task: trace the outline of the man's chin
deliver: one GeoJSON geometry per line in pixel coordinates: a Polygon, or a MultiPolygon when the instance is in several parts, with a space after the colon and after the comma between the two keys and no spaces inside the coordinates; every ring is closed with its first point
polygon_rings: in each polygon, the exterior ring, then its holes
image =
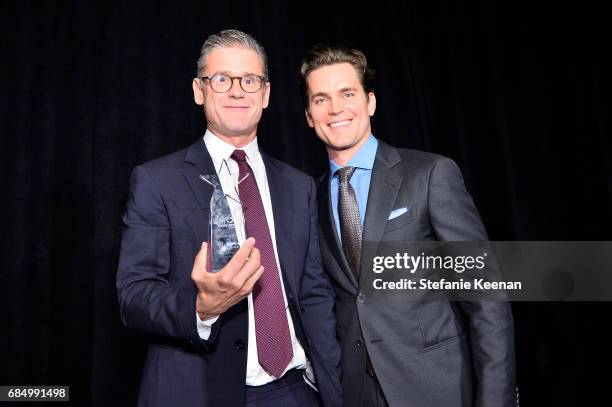
{"type": "Polygon", "coordinates": [[[256,128],[255,129],[249,126],[235,126],[233,127],[227,127],[223,129],[223,133],[228,137],[243,137],[248,136],[252,134],[256,128]]]}
{"type": "Polygon", "coordinates": [[[252,140],[256,135],[256,129],[245,129],[227,128],[222,129],[210,129],[212,133],[216,135],[219,138],[227,142],[236,146],[242,146],[246,144],[252,140]]]}
{"type": "Polygon", "coordinates": [[[332,144],[326,143],[328,149],[334,151],[340,152],[341,151],[345,151],[351,149],[356,144],[332,144]]]}

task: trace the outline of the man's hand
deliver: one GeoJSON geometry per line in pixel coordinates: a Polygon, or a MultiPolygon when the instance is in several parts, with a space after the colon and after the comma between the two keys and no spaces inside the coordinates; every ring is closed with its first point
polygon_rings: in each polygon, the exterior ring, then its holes
{"type": "Polygon", "coordinates": [[[239,302],[251,293],[256,282],[264,272],[264,268],[261,264],[260,253],[255,246],[255,238],[248,238],[224,268],[216,273],[207,272],[207,257],[208,245],[205,241],[196,256],[191,276],[198,290],[198,294],[196,302],[196,310],[200,319],[204,320],[212,318],[224,312],[229,308],[239,302]]]}

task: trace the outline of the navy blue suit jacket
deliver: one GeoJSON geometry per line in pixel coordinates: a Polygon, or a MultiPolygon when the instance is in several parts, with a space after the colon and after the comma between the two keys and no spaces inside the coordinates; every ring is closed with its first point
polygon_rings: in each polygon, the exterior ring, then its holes
{"type": "MultiPolygon", "coordinates": [[[[130,194],[124,219],[124,228],[117,277],[117,288],[121,317],[124,324],[150,335],[150,340],[139,391],[139,406],[205,406],[242,407],[244,403],[248,336],[248,319],[246,299],[227,310],[213,326],[210,339],[202,341],[197,332],[195,309],[197,290],[191,279],[193,263],[202,241],[207,240],[209,204],[213,188],[198,178],[200,174],[215,174],[213,163],[203,141],[199,139],[189,148],[136,167],[132,172],[130,194]]],[[[342,405],[339,375],[340,353],[335,334],[334,293],[321,265],[315,185],[312,178],[285,164],[262,153],[268,179],[274,216],[277,246],[285,289],[297,337],[313,365],[321,397],[326,407],[342,405]]]]}

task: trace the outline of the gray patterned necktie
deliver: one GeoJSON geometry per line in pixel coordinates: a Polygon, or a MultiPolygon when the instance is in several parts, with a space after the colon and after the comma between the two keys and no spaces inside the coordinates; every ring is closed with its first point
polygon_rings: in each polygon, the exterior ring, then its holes
{"type": "Polygon", "coordinates": [[[362,239],[362,231],[358,204],[354,190],[350,183],[351,178],[356,169],[355,167],[347,166],[336,171],[339,176],[339,194],[338,209],[342,243],[344,253],[348,263],[355,274],[359,276],[362,239]]]}

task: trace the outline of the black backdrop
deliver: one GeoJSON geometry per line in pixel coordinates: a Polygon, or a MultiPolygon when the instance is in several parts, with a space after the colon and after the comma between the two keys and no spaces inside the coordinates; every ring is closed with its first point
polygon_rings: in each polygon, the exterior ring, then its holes
{"type": "MultiPolygon", "coordinates": [[[[203,116],[192,101],[191,84],[199,48],[208,34],[230,26],[252,33],[268,50],[272,83],[271,103],[260,126],[260,143],[268,152],[316,176],[325,166],[325,152],[305,122],[296,80],[301,56],[314,42],[341,43],[362,49],[378,73],[377,110],[373,130],[376,136],[395,145],[437,152],[457,160],[493,240],[610,240],[612,183],[610,124],[610,66],[605,64],[611,33],[602,8],[581,3],[519,1],[399,1],[379,0],[357,8],[356,3],[216,2],[136,2],[4,1],[0,7],[0,157],[2,178],[0,188],[1,271],[0,276],[0,385],[46,384],[70,385],[73,405],[134,405],[144,353],[144,338],[120,325],[114,287],[114,278],[130,169],[135,165],[186,146],[202,133],[203,116]]],[[[521,403],[526,406],[557,406],[609,404],[608,378],[612,356],[609,340],[612,307],[606,303],[514,303],[521,403]]]]}

